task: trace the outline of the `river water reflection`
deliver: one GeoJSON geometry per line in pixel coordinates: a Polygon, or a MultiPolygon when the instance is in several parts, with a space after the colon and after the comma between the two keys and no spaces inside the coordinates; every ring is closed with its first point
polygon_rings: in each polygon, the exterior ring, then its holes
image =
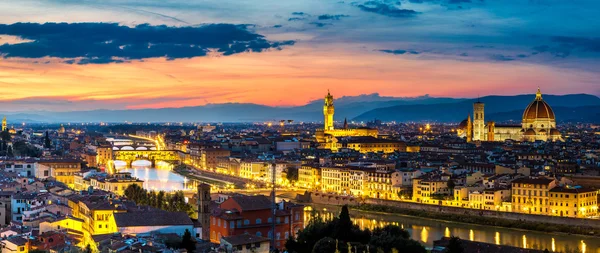
{"type": "MultiPolygon", "coordinates": [[[[427,219],[423,218],[390,214],[391,215],[382,215],[356,211],[351,211],[351,216],[354,223],[363,229],[372,229],[390,224],[394,224],[403,228],[410,232],[412,239],[420,242],[427,247],[432,247],[433,241],[438,240],[444,236],[457,236],[464,239],[501,245],[508,245],[517,247],[542,250],[547,249],[551,252],[563,252],[578,249],[583,253],[600,253],[600,238],[575,235],[559,234],[551,234],[539,232],[489,226],[485,226],[462,223],[451,222],[427,219]]],[[[330,207],[314,206],[318,213],[327,220],[332,219],[339,214],[340,207],[330,207]]],[[[312,218],[312,207],[307,207],[305,213],[305,222],[312,218]]]]}
{"type": "Polygon", "coordinates": [[[176,191],[185,189],[184,186],[187,180],[182,176],[173,172],[168,168],[161,168],[139,167],[135,167],[133,168],[123,168],[118,170],[121,172],[129,172],[132,176],[144,181],[143,187],[148,190],[163,191],[176,191]]]}

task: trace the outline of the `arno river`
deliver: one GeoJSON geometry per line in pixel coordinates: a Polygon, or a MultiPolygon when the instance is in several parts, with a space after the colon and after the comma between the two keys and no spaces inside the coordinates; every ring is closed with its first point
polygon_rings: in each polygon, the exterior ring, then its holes
{"type": "MultiPolygon", "coordinates": [[[[438,240],[444,236],[457,236],[463,239],[503,245],[507,245],[525,248],[542,249],[547,249],[553,252],[563,252],[567,250],[579,249],[582,253],[600,253],[600,237],[593,237],[563,234],[552,234],[499,227],[485,226],[428,219],[417,217],[396,215],[392,214],[383,215],[351,210],[352,221],[363,229],[371,229],[389,224],[398,225],[410,232],[412,239],[420,242],[427,247],[431,247],[434,240],[438,240]]],[[[173,172],[169,169],[155,169],[146,165],[132,168],[121,168],[120,171],[129,172],[135,177],[145,181],[144,188],[152,190],[161,190],[170,191],[183,189],[186,181],[184,177],[173,172]]],[[[315,205],[305,209],[305,222],[311,218],[312,208],[316,209],[325,219],[331,219],[339,214],[340,207],[315,205]]]]}
{"type": "MultiPolygon", "coordinates": [[[[551,252],[563,252],[567,250],[579,249],[582,253],[600,253],[600,237],[593,237],[563,234],[551,234],[539,232],[489,226],[485,226],[428,219],[416,217],[396,215],[392,214],[388,215],[383,215],[351,210],[351,216],[354,223],[363,229],[367,228],[372,229],[390,224],[398,225],[410,232],[412,239],[420,242],[427,247],[432,247],[433,241],[438,240],[444,236],[457,236],[463,239],[475,241],[534,249],[547,249],[551,252]]],[[[308,208],[305,212],[305,221],[308,221],[312,215],[311,209],[316,209],[325,219],[331,219],[339,214],[340,207],[314,205],[308,208]]]]}

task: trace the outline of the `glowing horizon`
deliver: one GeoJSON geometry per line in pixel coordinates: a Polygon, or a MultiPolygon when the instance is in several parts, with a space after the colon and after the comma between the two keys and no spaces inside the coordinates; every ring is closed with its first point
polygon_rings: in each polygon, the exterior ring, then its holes
{"type": "Polygon", "coordinates": [[[323,98],[328,88],[336,98],[377,93],[387,97],[416,97],[426,95],[433,97],[472,98],[494,95],[534,94],[538,86],[543,93],[560,95],[582,93],[600,96],[599,51],[596,47],[600,40],[586,35],[600,28],[600,21],[590,21],[584,24],[576,20],[553,21],[554,30],[539,26],[557,15],[566,16],[578,14],[583,19],[596,14],[592,9],[598,3],[588,2],[578,5],[556,2],[543,7],[533,2],[521,7],[518,1],[469,3],[415,3],[405,0],[390,5],[392,9],[416,10],[408,16],[398,16],[397,12],[383,12],[368,8],[367,3],[353,4],[312,0],[299,1],[287,6],[277,5],[275,0],[229,2],[209,1],[199,3],[150,1],[143,4],[135,1],[91,1],[84,3],[66,3],[59,1],[27,1],[0,5],[0,72],[0,103],[2,111],[15,112],[42,110],[55,111],[114,109],[173,108],[228,103],[249,103],[271,106],[300,106],[323,98]],[[53,35],[54,44],[39,45],[35,38],[46,35],[32,34],[28,31],[45,31],[47,22],[65,22],[60,29],[65,35],[53,35]],[[89,31],[97,30],[108,39],[101,45],[80,33],[82,25],[89,31]],[[144,34],[149,28],[157,37],[147,36],[144,49],[128,33],[144,34]],[[191,51],[179,45],[215,48],[208,51],[191,51]],[[544,10],[534,15],[514,14],[519,9],[530,10],[544,10]],[[76,50],[64,46],[73,39],[78,39],[76,50]],[[112,43],[121,43],[117,51],[103,46],[112,43]],[[185,32],[187,37],[159,38],[185,32]],[[221,41],[219,36],[230,36],[230,41],[221,41]],[[232,45],[243,38],[245,45],[232,45]],[[253,26],[235,26],[226,24],[253,24],[253,26]],[[205,24],[223,24],[211,28],[205,24]],[[165,53],[167,57],[156,56],[165,53]]]}

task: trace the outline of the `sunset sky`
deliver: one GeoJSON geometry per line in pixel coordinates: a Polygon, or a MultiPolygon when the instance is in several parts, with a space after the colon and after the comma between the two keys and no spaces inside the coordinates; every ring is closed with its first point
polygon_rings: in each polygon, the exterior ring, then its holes
{"type": "Polygon", "coordinates": [[[323,97],[329,88],[336,97],[376,93],[385,96],[411,97],[425,95],[440,97],[469,97],[534,93],[539,85],[544,93],[557,94],[587,93],[600,96],[600,0],[567,1],[543,0],[296,0],[49,0],[40,1],[14,0],[0,3],[0,112],[41,110],[62,111],[100,109],[124,109],[178,107],[230,102],[253,103],[276,106],[301,105],[323,97]]]}

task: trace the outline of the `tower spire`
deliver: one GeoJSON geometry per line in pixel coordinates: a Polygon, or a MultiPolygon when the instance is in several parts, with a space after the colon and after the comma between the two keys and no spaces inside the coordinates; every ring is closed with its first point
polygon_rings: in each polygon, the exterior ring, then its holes
{"type": "Polygon", "coordinates": [[[538,89],[536,95],[536,100],[540,100],[542,99],[542,95],[540,87],[538,85],[538,89]]]}

